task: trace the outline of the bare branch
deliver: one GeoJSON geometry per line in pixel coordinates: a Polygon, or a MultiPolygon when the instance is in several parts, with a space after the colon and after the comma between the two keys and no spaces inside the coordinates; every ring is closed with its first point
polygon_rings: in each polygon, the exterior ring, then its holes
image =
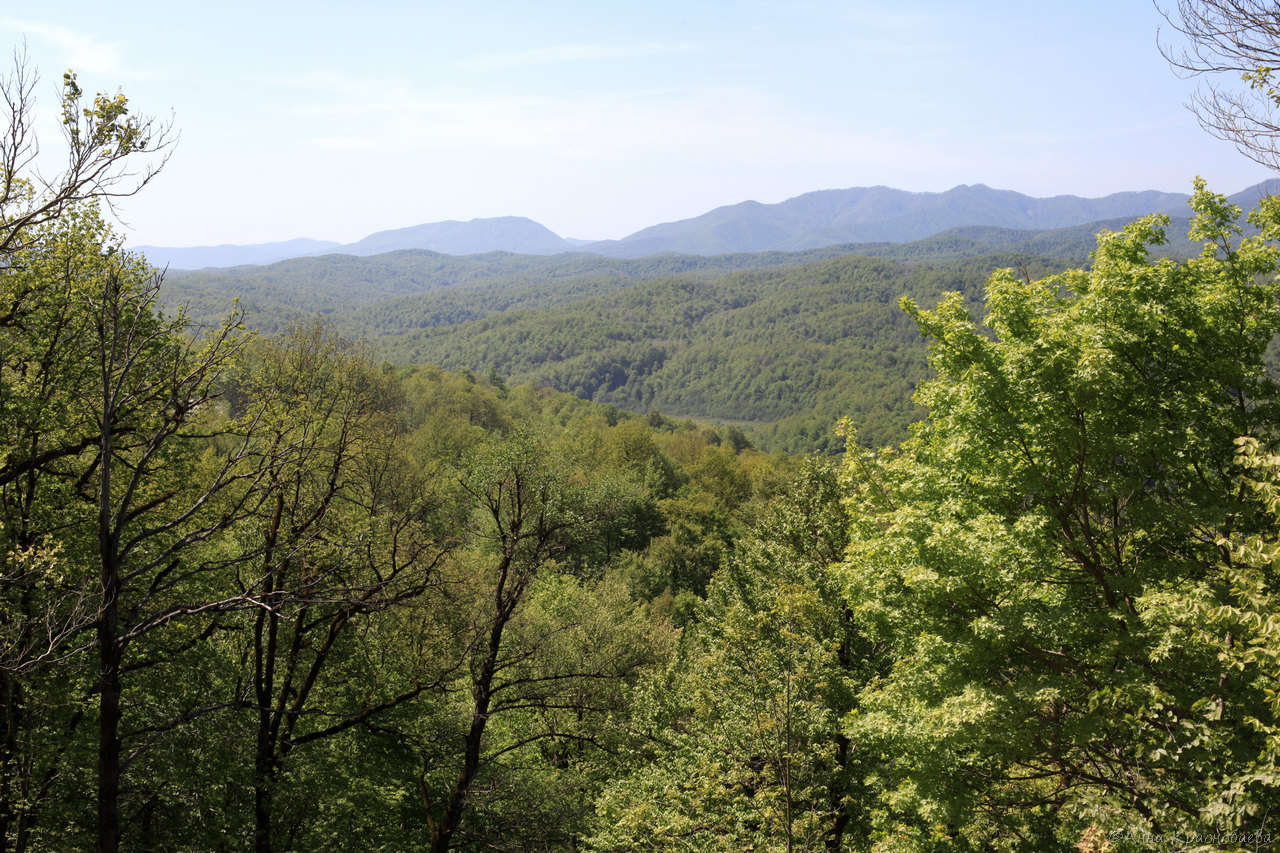
{"type": "Polygon", "coordinates": [[[1184,77],[1208,77],[1187,103],[1205,130],[1219,138],[1233,143],[1242,154],[1273,170],[1280,171],[1280,91],[1273,77],[1280,66],[1280,8],[1266,0],[1178,0],[1175,12],[1156,5],[1161,14],[1186,43],[1175,44],[1160,40],[1159,47],[1164,58],[1184,77]],[[1232,85],[1219,81],[1220,75],[1227,75],[1232,85]]]}
{"type": "Polygon", "coordinates": [[[0,80],[0,107],[8,120],[8,129],[0,138],[0,262],[32,243],[37,227],[56,220],[74,207],[90,200],[99,200],[115,214],[115,202],[134,195],[154,179],[167,163],[178,137],[171,121],[161,121],[148,115],[131,115],[125,95],[100,93],[88,99],[73,72],[64,74],[60,111],[66,145],[65,168],[49,178],[41,174],[36,163],[41,147],[34,129],[34,90],[39,78],[23,49],[15,50],[12,72],[0,80]]]}

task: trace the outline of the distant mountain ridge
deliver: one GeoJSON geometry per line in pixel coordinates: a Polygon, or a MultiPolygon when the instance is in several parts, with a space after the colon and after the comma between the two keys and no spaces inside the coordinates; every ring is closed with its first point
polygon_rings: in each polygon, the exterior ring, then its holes
{"type": "MultiPolygon", "coordinates": [[[[1041,198],[979,185],[961,185],[940,193],[916,193],[880,186],[809,192],[776,204],[747,201],[714,209],[698,217],[650,226],[621,239],[590,242],[563,238],[531,219],[515,216],[439,222],[378,232],[348,245],[303,239],[258,245],[181,248],[137,246],[154,265],[185,269],[271,263],[285,259],[328,254],[367,256],[405,249],[425,249],[449,255],[469,255],[500,251],[539,256],[578,251],[618,258],[637,258],[663,253],[714,255],[740,252],[797,251],[849,243],[902,243],[925,239],[957,227],[977,226],[1034,231],[1068,228],[1094,222],[1163,212],[1176,217],[1186,215],[1187,194],[1152,191],[1117,193],[1093,200],[1069,195],[1041,198]]],[[[1229,199],[1247,210],[1261,197],[1277,190],[1276,182],[1268,181],[1237,193],[1229,199]]]]}
{"type": "Polygon", "coordinates": [[[499,251],[533,255],[551,255],[574,250],[573,245],[539,223],[525,217],[509,216],[494,218],[475,219],[465,222],[452,220],[378,232],[336,250],[342,253],[367,256],[405,249],[424,249],[450,255],[468,255],[499,251]]]}
{"type": "Polygon", "coordinates": [[[1026,230],[1044,230],[1068,227],[1086,222],[1167,211],[1176,215],[1184,211],[1188,195],[1153,192],[1117,193],[1098,200],[1066,196],[1042,199],[979,185],[962,185],[942,193],[914,193],[882,187],[818,191],[772,205],[750,202],[719,208],[696,218],[653,226],[620,240],[593,244],[585,250],[631,257],[665,251],[699,254],[741,251],[795,251],[840,243],[905,242],[923,239],[952,228],[975,225],[1026,230]]]}
{"type": "Polygon", "coordinates": [[[160,247],[144,246],[130,247],[144,253],[152,265],[159,267],[172,267],[178,269],[195,269],[241,265],[264,265],[294,258],[329,253],[341,249],[342,243],[302,238],[286,241],[246,245],[224,244],[213,246],[185,247],[160,247]]]}

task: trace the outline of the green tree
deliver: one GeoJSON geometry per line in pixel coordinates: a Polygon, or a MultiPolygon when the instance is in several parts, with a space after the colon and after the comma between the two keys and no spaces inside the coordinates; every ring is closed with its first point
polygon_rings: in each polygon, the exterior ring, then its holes
{"type": "Polygon", "coordinates": [[[1232,759],[1221,764],[1210,782],[1211,794],[1203,818],[1230,832],[1251,831],[1252,826],[1268,829],[1266,811],[1274,807],[1280,782],[1280,693],[1275,686],[1280,678],[1280,600],[1276,597],[1280,579],[1280,456],[1267,452],[1256,438],[1239,439],[1238,463],[1245,471],[1244,484],[1258,495],[1266,508],[1267,522],[1261,534],[1223,538],[1219,543],[1223,548],[1220,584],[1230,593],[1195,597],[1189,602],[1170,602],[1187,610],[1169,615],[1180,621],[1191,641],[1214,651],[1222,670],[1219,694],[1202,699],[1199,708],[1206,719],[1198,725],[1199,736],[1215,739],[1215,746],[1232,759]],[[1241,731],[1226,739],[1212,722],[1230,713],[1241,731]],[[1241,751],[1237,741],[1246,741],[1253,749],[1241,751]]]}
{"type": "MultiPolygon", "coordinates": [[[[1220,828],[1223,768],[1256,753],[1262,740],[1244,721],[1272,713],[1254,700],[1258,684],[1224,671],[1217,642],[1198,642],[1187,613],[1234,604],[1239,596],[1224,570],[1228,539],[1258,532],[1264,521],[1258,500],[1241,487],[1234,440],[1245,435],[1269,446],[1276,436],[1277,392],[1263,365],[1264,351],[1280,327],[1275,279],[1280,201],[1268,198],[1251,218],[1263,235],[1237,241],[1239,210],[1196,183],[1192,236],[1205,250],[1189,262],[1149,261],[1147,248],[1164,240],[1160,216],[1099,237],[1094,267],[1032,282],[1004,271],[988,284],[986,329],[972,323],[957,296],[926,312],[905,303],[928,339],[936,378],[917,394],[929,414],[898,453],[851,451],[847,468],[855,512],[846,578],[850,604],[870,637],[893,646],[893,671],[865,688],[848,732],[885,760],[876,777],[885,797],[878,830],[885,849],[1042,849],[1075,841],[1089,823],[1106,832],[1205,832],[1220,828]]],[[[1266,809],[1238,814],[1239,829],[1266,828],[1266,809]]],[[[1252,794],[1272,803],[1271,782],[1259,780],[1252,794]]]]}
{"type": "Polygon", "coordinates": [[[255,410],[254,442],[280,461],[250,484],[257,516],[244,519],[233,533],[245,551],[238,558],[237,595],[256,604],[239,628],[243,644],[237,656],[246,663],[240,694],[229,700],[253,716],[254,849],[265,853],[275,846],[280,782],[298,749],[369,724],[433,686],[428,678],[360,664],[378,657],[377,649],[399,617],[394,610],[420,605],[434,582],[437,564],[453,543],[446,533],[440,491],[406,455],[399,417],[402,404],[393,377],[375,367],[364,348],[346,341],[316,320],[257,347],[238,392],[255,410]]]}
{"type": "MultiPolygon", "coordinates": [[[[533,817],[559,801],[542,788],[530,791],[527,783],[551,773],[557,777],[552,787],[568,785],[588,756],[606,746],[609,714],[625,709],[625,685],[663,652],[664,632],[639,615],[620,584],[601,584],[601,567],[590,564],[586,547],[612,519],[618,499],[608,479],[592,479],[547,435],[523,423],[508,436],[494,436],[479,450],[462,482],[475,504],[468,546],[453,556],[450,608],[436,628],[449,634],[456,648],[451,688],[462,700],[426,721],[432,736],[418,742],[423,768],[419,783],[433,851],[446,851],[466,838],[478,843],[488,832],[563,843],[572,831],[560,821],[533,817]],[[520,789],[529,805],[501,821],[503,797],[520,802],[520,789]],[[467,828],[466,819],[478,811],[478,803],[486,806],[467,828]]],[[[578,796],[579,809],[590,799],[578,796]]]]}
{"type": "Polygon", "coordinates": [[[107,268],[89,283],[84,296],[90,317],[90,360],[97,375],[90,397],[97,410],[98,442],[87,457],[88,474],[96,474],[96,556],[100,581],[94,624],[98,662],[98,836],[100,850],[116,850],[120,839],[119,796],[125,756],[120,733],[126,652],[143,637],[175,620],[240,606],[243,600],[232,591],[206,588],[199,577],[218,566],[187,562],[192,547],[225,530],[248,511],[244,502],[212,510],[216,496],[240,480],[260,476],[259,462],[274,463],[241,440],[222,458],[202,466],[198,457],[213,433],[245,437],[247,424],[217,426],[211,419],[221,380],[240,350],[234,319],[194,341],[188,338],[186,318],[163,319],[157,309],[159,277],[136,259],[107,252],[107,268]]]}
{"type": "MultiPolygon", "coordinates": [[[[0,482],[4,494],[6,553],[21,566],[40,554],[57,555],[57,572],[5,572],[6,610],[18,614],[21,656],[64,662],[92,647],[98,669],[87,690],[96,696],[99,840],[105,850],[118,845],[120,780],[125,764],[120,733],[122,681],[126,648],[177,618],[218,609],[195,578],[203,573],[178,556],[233,522],[241,508],[232,506],[213,517],[207,511],[212,496],[244,475],[249,456],[241,443],[215,459],[199,458],[211,432],[220,417],[213,403],[219,378],[240,347],[233,320],[193,340],[182,317],[163,319],[157,309],[158,277],[139,259],[122,252],[94,209],[65,210],[60,219],[35,229],[2,280],[14,310],[0,374],[0,412],[9,426],[0,482]],[[31,626],[40,630],[47,641],[32,647],[31,626]]],[[[58,774],[65,744],[43,750],[52,763],[22,801],[5,804],[21,835],[58,774]]],[[[30,724],[22,694],[37,676],[29,672],[6,686],[6,712],[19,732],[30,724]]],[[[66,738],[74,738],[86,715],[75,709],[64,722],[66,738]]]]}
{"type": "Polygon", "coordinates": [[[697,622],[690,625],[669,671],[649,684],[646,716],[632,724],[654,736],[639,753],[631,772],[608,785],[598,802],[598,828],[590,843],[598,850],[843,850],[865,838],[868,824],[861,758],[840,725],[854,706],[855,688],[868,679],[876,651],[863,641],[844,602],[835,569],[847,542],[848,526],[834,469],[811,462],[715,574],[697,622]]]}
{"type": "MultiPolygon", "coordinates": [[[[169,128],[145,116],[132,115],[123,94],[86,97],[73,72],[65,74],[59,112],[67,142],[64,171],[40,175],[34,165],[41,148],[36,132],[34,93],[38,78],[22,52],[15,52],[13,71],[0,82],[8,125],[0,136],[0,401],[0,503],[3,507],[3,564],[0,570],[5,646],[0,686],[0,709],[6,733],[0,757],[0,842],[23,850],[31,841],[43,805],[63,779],[60,767],[70,740],[85,716],[77,711],[55,725],[45,718],[45,699],[60,707],[65,696],[40,692],[57,681],[42,678],[52,666],[68,675],[84,647],[78,636],[96,617],[82,576],[73,568],[82,554],[62,545],[49,516],[58,501],[81,496],[85,470],[78,457],[103,441],[103,432],[78,396],[92,386],[92,360],[81,355],[92,347],[92,311],[81,304],[86,276],[102,278],[105,248],[92,204],[134,194],[160,171],[172,141],[169,128]],[[39,732],[53,740],[36,750],[30,737],[39,732]]],[[[66,506],[71,527],[83,519],[66,506]]]]}

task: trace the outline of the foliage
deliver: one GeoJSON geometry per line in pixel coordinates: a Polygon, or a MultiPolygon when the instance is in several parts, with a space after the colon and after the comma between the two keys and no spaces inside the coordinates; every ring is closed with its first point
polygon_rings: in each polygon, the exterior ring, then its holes
{"type": "Polygon", "coordinates": [[[108,850],[118,844],[121,761],[136,759],[150,747],[156,720],[138,720],[133,737],[120,731],[127,656],[159,654],[185,641],[168,627],[175,620],[215,608],[202,581],[206,566],[181,565],[180,555],[232,522],[240,513],[233,505],[217,516],[208,511],[212,497],[243,475],[243,446],[215,459],[202,459],[198,449],[227,424],[216,426],[215,384],[240,347],[232,321],[195,340],[185,335],[185,321],[155,314],[156,279],[138,259],[122,252],[92,206],[74,209],[26,234],[2,280],[9,319],[0,329],[5,339],[0,375],[0,416],[8,426],[0,470],[0,500],[4,527],[5,611],[16,615],[18,659],[7,668],[23,677],[5,684],[5,709],[13,736],[7,743],[6,765],[23,751],[25,738],[54,735],[56,745],[42,752],[52,765],[10,766],[23,798],[2,803],[19,839],[35,824],[79,732],[96,726],[99,841],[108,850]],[[53,571],[31,572],[26,566],[52,559],[53,571]],[[93,650],[95,674],[81,653],[93,650]],[[46,678],[63,691],[43,692],[46,678]],[[42,696],[40,709],[29,707],[31,696],[42,696]],[[95,712],[87,714],[89,696],[97,696],[95,712]]]}
{"type": "MultiPolygon", "coordinates": [[[[974,247],[1025,250],[1019,234],[961,231],[873,257],[824,252],[621,261],[581,256],[312,261],[250,274],[265,302],[301,312],[311,304],[295,274],[318,276],[318,301],[346,319],[283,324],[272,338],[246,336],[236,313],[207,328],[160,309],[161,277],[119,244],[94,203],[147,182],[125,164],[164,145],[163,129],[130,114],[123,95],[85,99],[73,74],[63,81],[70,171],[41,188],[28,177],[30,79],[22,66],[4,87],[14,127],[0,151],[0,521],[0,848],[240,849],[839,850],[1141,850],[1155,840],[1185,849],[1241,848],[1271,832],[1280,794],[1278,390],[1265,365],[1280,326],[1280,200],[1265,199],[1245,240],[1238,210],[1197,183],[1190,233],[1202,251],[1180,264],[1159,216],[1099,236],[1092,266],[1035,279],[1058,266],[1015,254],[973,256],[974,247]],[[765,454],[751,442],[833,451],[830,424],[847,412],[861,420],[842,465],[765,454]],[[389,264],[400,272],[358,294],[339,291],[389,264]],[[994,262],[1014,265],[988,278],[983,325],[968,315],[994,262]],[[395,326],[379,343],[353,343],[342,330],[395,326]],[[377,363],[375,349],[458,368],[377,363]]],[[[223,281],[190,276],[189,289],[222,306],[223,281]]]]}
{"type": "Polygon", "coordinates": [[[993,229],[960,229],[912,244],[867,244],[791,253],[774,252],[703,257],[666,255],[629,261],[577,254],[540,259],[499,253],[458,259],[427,252],[398,252],[371,258],[335,256],[170,276],[168,292],[196,305],[196,315],[218,309],[232,294],[241,297],[253,325],[277,332],[310,310],[323,312],[348,334],[366,336],[382,354],[398,362],[428,362],[551,387],[639,412],[654,408],[691,417],[734,423],[751,430],[755,441],[776,450],[838,452],[843,446],[832,427],[842,415],[856,415],[865,442],[899,441],[916,413],[909,401],[912,386],[925,375],[923,345],[894,304],[905,293],[930,303],[946,289],[961,289],[977,297],[982,281],[999,265],[1017,266],[1032,276],[1055,271],[1063,263],[1042,258],[1084,260],[1092,231],[1076,228],[1043,233],[993,229]]]}
{"type": "Polygon", "coordinates": [[[862,762],[841,730],[841,720],[853,708],[853,686],[866,678],[874,656],[852,623],[831,570],[843,551],[848,530],[833,469],[809,462],[786,497],[776,501],[757,527],[738,541],[729,560],[714,577],[698,622],[688,628],[671,668],[648,686],[646,725],[654,737],[628,774],[611,782],[601,797],[593,850],[837,850],[866,836],[865,796],[861,789],[862,762]]]}
{"type": "Polygon", "coordinates": [[[795,417],[798,422],[753,432],[763,442],[790,450],[839,449],[833,426],[840,416],[852,412],[865,418],[868,441],[890,441],[903,434],[914,413],[909,400],[911,387],[925,375],[924,350],[909,322],[891,304],[905,292],[930,301],[947,287],[962,287],[975,294],[991,267],[979,262],[942,270],[924,270],[863,258],[845,258],[787,269],[734,274],[709,281],[671,279],[637,284],[624,290],[549,309],[509,311],[470,322],[407,333],[382,345],[402,360],[434,362],[451,369],[493,370],[515,382],[533,382],[634,411],[657,409],[686,416],[755,425],[795,417]]]}
{"type": "Polygon", "coordinates": [[[1202,701],[1201,712],[1211,720],[1232,713],[1240,730],[1239,740],[1248,740],[1255,749],[1243,755],[1230,742],[1216,745],[1236,760],[1220,765],[1216,774],[1206,780],[1210,801],[1203,814],[1206,821],[1234,832],[1252,826],[1266,826],[1266,810],[1273,808],[1280,782],[1280,694],[1274,686],[1280,673],[1280,622],[1277,617],[1277,568],[1280,564],[1280,491],[1280,457],[1266,451],[1257,438],[1240,438],[1236,463],[1247,472],[1244,481],[1256,493],[1265,507],[1267,524],[1262,535],[1224,537],[1219,543],[1223,550],[1220,582],[1227,593],[1194,599],[1181,620],[1192,641],[1214,652],[1221,667],[1220,687],[1233,686],[1232,693],[1242,697],[1229,710],[1223,697],[1202,701]]]}
{"type": "MultiPolygon", "coordinates": [[[[1235,603],[1222,539],[1259,533],[1265,524],[1258,502],[1240,489],[1234,441],[1238,435],[1273,441],[1277,394],[1263,366],[1264,349],[1279,329],[1275,199],[1253,214],[1263,236],[1235,242],[1237,210],[1197,185],[1192,235],[1205,243],[1202,255],[1183,264],[1148,261],[1146,246],[1163,238],[1158,216],[1099,238],[1094,268],[1033,282],[998,273],[988,286],[986,330],[972,324],[958,295],[927,312],[905,304],[930,340],[930,362],[939,375],[917,395],[930,411],[900,452],[852,452],[847,468],[855,519],[845,579],[850,603],[870,637],[893,646],[893,671],[867,685],[848,731],[883,758],[875,780],[884,791],[878,831],[883,849],[1034,849],[1068,843],[1094,823],[1115,838],[1267,828],[1265,810],[1223,810],[1236,796],[1216,781],[1249,767],[1262,741],[1243,721],[1271,714],[1257,702],[1259,682],[1225,675],[1217,652],[1223,641],[1199,642],[1188,614],[1235,603]]],[[[1270,784],[1260,779],[1252,794],[1271,802],[1270,784]]]]}

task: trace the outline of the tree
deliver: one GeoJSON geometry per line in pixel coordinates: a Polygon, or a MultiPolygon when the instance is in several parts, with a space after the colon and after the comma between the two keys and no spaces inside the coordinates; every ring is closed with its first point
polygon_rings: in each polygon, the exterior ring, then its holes
{"type": "Polygon", "coordinates": [[[1203,128],[1218,138],[1232,142],[1242,154],[1274,170],[1280,170],[1280,93],[1275,76],[1280,69],[1280,11],[1268,0],[1177,0],[1176,15],[1163,9],[1159,10],[1173,28],[1190,42],[1186,45],[1161,44],[1161,52],[1174,68],[1189,76],[1208,76],[1189,104],[1203,128]],[[1227,73],[1248,86],[1244,89],[1220,84],[1215,77],[1227,73]]]}
{"type": "Polygon", "coordinates": [[[248,617],[241,656],[247,663],[243,692],[234,702],[254,717],[254,847],[262,853],[272,850],[278,785],[296,749],[364,726],[437,685],[427,673],[400,678],[357,665],[385,639],[378,630],[399,608],[419,606],[434,583],[437,564],[453,543],[443,529],[438,491],[405,455],[397,422],[401,403],[391,377],[378,369],[364,350],[316,321],[260,346],[242,392],[250,403],[269,401],[258,421],[255,440],[270,448],[289,447],[288,459],[252,485],[262,496],[252,502],[261,512],[236,529],[251,565],[238,592],[257,604],[248,617]]]}
{"type": "Polygon", "coordinates": [[[69,211],[92,199],[110,206],[117,200],[137,193],[161,171],[176,139],[171,126],[144,115],[131,115],[125,95],[98,93],[89,104],[74,72],[65,72],[59,113],[67,145],[64,170],[47,179],[35,170],[35,162],[42,149],[35,130],[34,91],[39,79],[22,51],[15,51],[13,72],[0,81],[0,95],[8,125],[0,139],[0,257],[5,257],[30,244],[38,227],[59,220],[69,211]]]}
{"type": "MultiPolygon", "coordinates": [[[[455,645],[450,688],[460,699],[426,721],[432,734],[418,742],[423,768],[418,780],[433,851],[440,853],[491,832],[499,839],[518,822],[520,836],[564,841],[572,831],[559,820],[538,821],[533,815],[556,802],[545,790],[517,790],[550,771],[558,773],[557,786],[574,777],[584,753],[605,747],[609,715],[625,708],[624,686],[664,651],[668,633],[640,617],[621,584],[600,582],[601,567],[589,563],[589,546],[614,515],[618,497],[607,478],[592,478],[576,470],[579,464],[544,433],[526,423],[516,425],[509,436],[491,436],[476,454],[462,485],[475,504],[468,545],[453,556],[448,612],[443,607],[433,630],[446,633],[455,645]],[[513,799],[542,800],[502,821],[499,800],[504,794],[513,799]],[[481,812],[470,831],[463,819],[481,812]]],[[[576,796],[578,809],[585,809],[586,797],[576,796]]]]}
{"type": "Polygon", "coordinates": [[[1265,831],[1280,794],[1274,776],[1251,776],[1246,797],[1233,788],[1266,739],[1248,720],[1274,720],[1274,711],[1260,700],[1268,686],[1259,674],[1223,666],[1222,651],[1234,643],[1229,625],[1217,636],[1189,615],[1240,606],[1245,592],[1231,577],[1231,543],[1267,530],[1262,504],[1242,483],[1235,441],[1241,435],[1273,447],[1280,396],[1264,365],[1264,352],[1280,328],[1277,271],[1280,200],[1266,199],[1251,218],[1263,235],[1237,242],[1239,210],[1196,184],[1192,233],[1205,250],[1187,263],[1148,260],[1147,245],[1163,240],[1161,216],[1099,237],[1094,267],[1031,282],[1001,271],[988,284],[986,329],[974,324],[957,296],[926,312],[906,303],[930,343],[930,361],[938,376],[917,394],[929,414],[898,453],[851,451],[847,471],[855,510],[846,576],[850,604],[867,636],[892,646],[893,670],[863,690],[848,732],[885,760],[877,774],[884,793],[878,835],[894,849],[1043,849],[1075,842],[1092,823],[1091,835],[1265,831]]]}
{"type": "Polygon", "coordinates": [[[847,542],[848,522],[834,468],[809,461],[784,496],[774,502],[759,524],[735,544],[734,552],[714,576],[698,621],[688,626],[670,670],[649,681],[644,714],[637,714],[633,726],[653,736],[637,750],[631,772],[611,781],[597,803],[597,831],[590,843],[597,850],[699,850],[840,851],[865,840],[868,826],[861,755],[842,730],[842,720],[854,707],[855,688],[869,679],[876,651],[864,643],[842,596],[837,568],[847,542]]]}
{"type": "Polygon", "coordinates": [[[279,447],[264,451],[250,442],[257,412],[230,423],[215,409],[221,382],[242,348],[236,317],[192,340],[183,315],[169,320],[160,315],[157,301],[161,277],[139,260],[109,247],[101,273],[84,283],[82,297],[89,321],[89,359],[97,378],[80,401],[94,406],[98,442],[82,456],[96,485],[93,501],[96,517],[96,559],[99,571],[94,628],[98,667],[98,844],[101,851],[115,851],[120,841],[119,797],[122,773],[146,743],[125,754],[121,733],[126,652],[148,634],[159,632],[174,620],[206,616],[251,603],[233,590],[206,587],[203,576],[220,570],[220,562],[206,563],[190,557],[193,549],[252,513],[258,495],[250,488],[228,504],[216,499],[234,485],[262,479],[280,460],[279,447]],[[231,443],[225,452],[203,455],[212,439],[221,434],[231,443]]]}
{"type": "MultiPolygon", "coordinates": [[[[31,705],[23,696],[38,682],[36,671],[94,649],[99,667],[89,689],[97,698],[100,841],[109,850],[118,842],[118,802],[123,753],[119,734],[122,666],[126,647],[184,614],[211,609],[209,602],[190,598],[192,574],[176,555],[235,520],[234,507],[211,519],[207,514],[209,497],[244,474],[244,446],[203,466],[192,447],[207,442],[218,378],[239,347],[234,319],[197,340],[188,337],[184,318],[165,320],[155,310],[160,278],[138,258],[123,253],[92,205],[63,209],[59,219],[30,227],[0,279],[10,312],[0,359],[0,416],[6,428],[0,475],[6,565],[19,569],[4,571],[7,624],[18,634],[5,668],[5,712],[10,724],[5,763],[17,755],[23,734],[34,732],[31,705]],[[211,478],[196,485],[186,478],[198,470],[211,478]],[[29,570],[42,562],[46,571],[29,570]]],[[[5,824],[14,819],[19,837],[31,829],[36,808],[58,776],[65,745],[42,751],[53,760],[36,780],[22,772],[24,796],[4,802],[5,824]]],[[[64,738],[72,738],[85,715],[78,710],[65,720],[64,738]]]]}
{"type": "MultiPolygon", "coordinates": [[[[1245,472],[1242,482],[1259,496],[1265,507],[1267,524],[1262,534],[1223,539],[1222,581],[1230,585],[1231,595],[1227,600],[1199,598],[1185,615],[1185,626],[1195,642],[1214,650],[1224,673],[1220,680],[1232,680],[1250,692],[1241,691],[1257,714],[1236,714],[1242,736],[1257,748],[1243,755],[1232,749],[1233,743],[1219,741],[1220,749],[1235,760],[1224,763],[1213,784],[1215,794],[1205,814],[1214,823],[1237,832],[1242,825],[1265,825],[1267,811],[1276,805],[1276,789],[1280,787],[1280,693],[1274,686],[1280,679],[1280,499],[1280,456],[1264,450],[1257,438],[1239,439],[1237,461],[1245,472]]],[[[1204,703],[1210,721],[1226,712],[1222,698],[1204,703]]],[[[1211,736],[1211,726],[1202,722],[1198,728],[1201,736],[1211,736]]]]}
{"type": "Polygon", "coordinates": [[[66,685],[88,648],[79,634],[93,622],[92,589],[78,565],[83,553],[57,535],[60,527],[74,523],[70,511],[60,516],[54,507],[73,505],[79,454],[93,445],[95,433],[88,409],[71,401],[72,390],[90,380],[90,363],[79,355],[88,349],[88,320],[73,308],[79,272],[100,262],[100,252],[81,253],[92,241],[72,216],[38,229],[42,250],[29,247],[12,253],[12,264],[0,277],[0,296],[9,320],[0,326],[0,526],[0,620],[4,629],[4,661],[0,671],[0,707],[6,735],[0,755],[0,839],[22,850],[60,774],[60,753],[67,745],[76,716],[64,717],[54,710],[68,705],[66,685]]]}

